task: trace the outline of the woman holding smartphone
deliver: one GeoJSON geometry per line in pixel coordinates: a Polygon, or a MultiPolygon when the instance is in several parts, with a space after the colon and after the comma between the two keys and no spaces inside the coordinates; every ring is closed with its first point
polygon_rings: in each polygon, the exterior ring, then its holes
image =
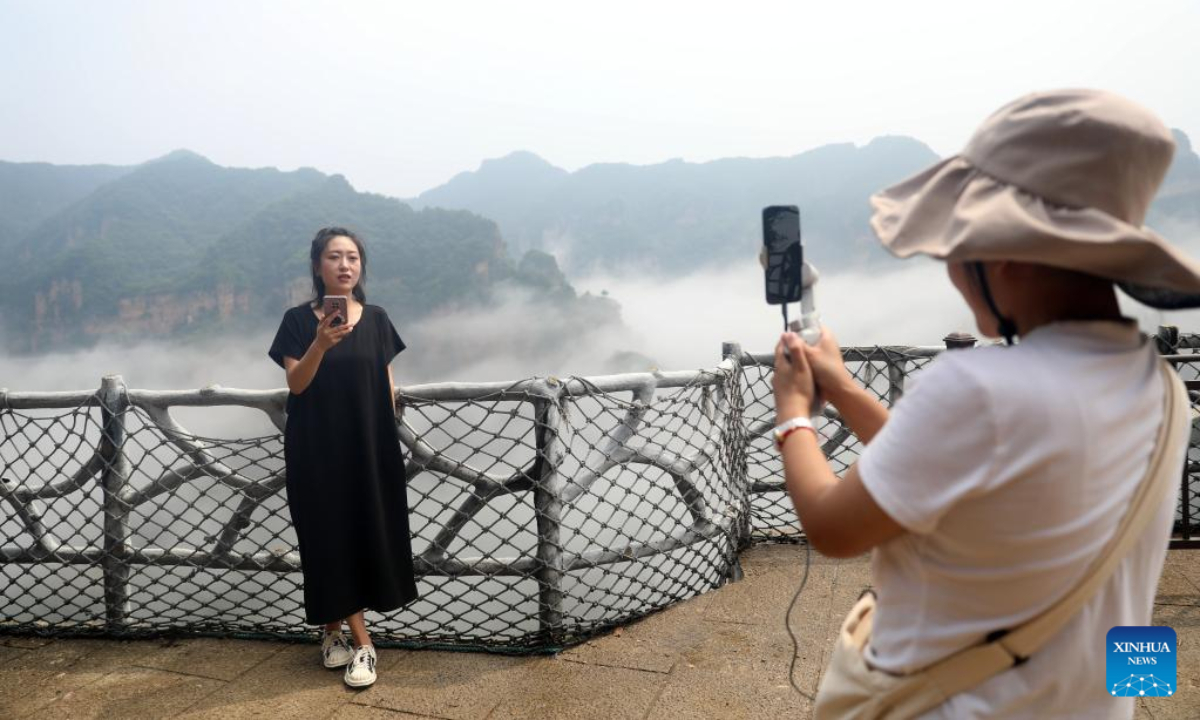
{"type": "Polygon", "coordinates": [[[407,605],[417,597],[411,551],[404,465],[395,418],[395,397],[390,362],[405,346],[383,308],[365,303],[366,252],[362,241],[348,229],[333,227],[318,230],[310,249],[314,299],[286,311],[268,354],[285,369],[289,391],[285,440],[288,503],[298,540],[303,575],[306,623],[324,625],[321,660],[329,668],[345,667],[344,683],[352,687],[366,687],[376,680],[376,654],[364,622],[364,608],[385,612],[407,605]],[[349,625],[353,647],[343,633],[343,622],[349,625]]]}

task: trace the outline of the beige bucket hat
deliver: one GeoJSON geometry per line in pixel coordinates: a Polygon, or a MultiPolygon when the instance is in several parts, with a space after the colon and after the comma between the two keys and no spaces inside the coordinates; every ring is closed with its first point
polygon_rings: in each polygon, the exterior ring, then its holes
{"type": "Polygon", "coordinates": [[[948,261],[1016,260],[1071,269],[1114,280],[1133,297],[1156,307],[1200,306],[1200,265],[1143,225],[1147,210],[1171,163],[1175,145],[1169,129],[1150,111],[1116,94],[1093,90],[1059,90],[1029,94],[1003,106],[984,122],[961,153],[873,196],[871,227],[888,250],[902,259],[920,253],[948,261]]]}

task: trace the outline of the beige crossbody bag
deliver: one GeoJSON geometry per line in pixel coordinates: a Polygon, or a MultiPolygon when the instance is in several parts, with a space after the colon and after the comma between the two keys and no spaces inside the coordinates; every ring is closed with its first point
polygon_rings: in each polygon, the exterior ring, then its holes
{"type": "Polygon", "coordinates": [[[814,720],[901,720],[915,717],[1009,668],[1023,662],[1050,640],[1113,573],[1155,514],[1167,492],[1178,479],[1178,470],[1171,461],[1179,455],[1190,417],[1188,395],[1179,377],[1165,361],[1161,363],[1165,392],[1165,412],[1157,434],[1155,449],[1148,467],[1115,534],[1096,559],[1082,581],[1047,610],[1012,631],[993,633],[986,642],[960,651],[910,675],[896,675],[872,668],[863,656],[870,639],[875,603],[873,593],[862,597],[843,621],[831,660],[819,685],[814,720]]]}

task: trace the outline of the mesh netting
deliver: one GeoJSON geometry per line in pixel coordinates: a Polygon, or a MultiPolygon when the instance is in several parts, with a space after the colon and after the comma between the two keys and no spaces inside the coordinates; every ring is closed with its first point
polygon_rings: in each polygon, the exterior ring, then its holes
{"type": "MultiPolygon", "coordinates": [[[[1176,544],[1194,547],[1200,542],[1200,434],[1194,421],[1187,456],[1187,462],[1181,490],[1180,506],[1176,516],[1176,532],[1181,541],[1176,544]]],[[[1189,389],[1192,402],[1193,417],[1200,417],[1200,334],[1188,333],[1178,333],[1172,328],[1161,328],[1159,335],[1159,349],[1172,360],[1179,374],[1189,389]]]]}
{"type": "MultiPolygon", "coordinates": [[[[742,358],[745,380],[745,418],[748,435],[748,479],[750,483],[752,515],[752,539],[756,541],[792,541],[802,537],[803,533],[784,485],[781,458],[775,448],[771,431],[776,421],[772,385],[774,355],[746,354],[742,358]]],[[[876,347],[872,348],[843,348],[843,358],[855,379],[889,407],[902,395],[906,378],[929,363],[938,352],[937,348],[876,347]]],[[[832,468],[839,475],[857,460],[862,446],[859,441],[842,422],[834,409],[827,407],[823,416],[817,420],[817,432],[832,468]]]]}
{"type": "MultiPolygon", "coordinates": [[[[420,600],[397,612],[367,616],[379,644],[530,652],[551,651],[720,585],[738,573],[737,552],[751,541],[793,541],[804,537],[782,485],[781,467],[769,435],[774,421],[770,357],[732,351],[717,370],[485,384],[438,384],[401,390],[400,434],[408,464],[408,493],[420,600]]],[[[99,392],[0,394],[0,632],[126,636],[185,633],[290,638],[313,637],[303,619],[301,567],[285,498],[282,438],[284,391],[207,390],[161,393],[125,389],[117,378],[106,378],[99,392]],[[176,419],[182,406],[251,408],[266,413],[277,430],[256,437],[210,438],[186,430],[176,419]]],[[[859,382],[889,406],[903,393],[906,379],[933,360],[939,348],[845,348],[846,364],[859,382]]],[[[829,408],[817,426],[834,470],[840,473],[857,459],[861,446],[829,408]]],[[[1200,435],[1193,434],[1177,529],[1187,540],[1200,513],[1200,435]]],[[[1163,348],[1200,396],[1200,344],[1197,336],[1180,336],[1163,348]]]]}
{"type": "MultiPolygon", "coordinates": [[[[400,431],[406,449],[413,548],[421,598],[403,610],[367,615],[380,644],[532,651],[552,650],[723,584],[737,569],[738,540],[747,533],[740,372],[731,360],[715,371],[526,381],[509,386],[428,385],[401,393],[400,431]]],[[[4,515],[0,515],[1,631],[132,636],[168,633],[312,636],[303,622],[302,578],[285,496],[282,436],[204,438],[182,428],[172,412],[177,405],[244,405],[266,411],[281,428],[284,393],[213,392],[163,393],[128,391],[109,378],[104,388],[61,410],[36,408],[36,397],[10,394],[0,412],[4,515]]]]}
{"type": "MultiPolygon", "coordinates": [[[[775,419],[772,385],[773,354],[743,354],[742,359],[744,374],[745,414],[748,437],[748,480],[750,484],[753,541],[791,542],[803,539],[804,533],[784,487],[781,458],[774,448],[771,432],[775,419]]],[[[843,358],[855,379],[889,407],[903,394],[906,379],[924,367],[943,350],[936,348],[875,347],[871,348],[843,348],[843,358]]],[[[1176,514],[1174,547],[1196,547],[1200,542],[1200,432],[1194,421],[1185,474],[1181,479],[1180,501],[1176,514]]],[[[1194,418],[1200,417],[1200,334],[1169,332],[1174,328],[1161,328],[1157,340],[1160,350],[1171,362],[1189,388],[1194,418]]],[[[857,460],[862,444],[841,422],[835,410],[826,407],[824,416],[817,421],[818,433],[831,466],[839,475],[857,460]]]]}

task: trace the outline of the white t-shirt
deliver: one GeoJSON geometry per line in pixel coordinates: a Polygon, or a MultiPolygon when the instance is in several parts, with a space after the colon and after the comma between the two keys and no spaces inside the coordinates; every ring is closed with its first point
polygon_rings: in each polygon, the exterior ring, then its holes
{"type": "MultiPolygon", "coordinates": [[[[874,550],[871,571],[879,602],[868,657],[874,665],[895,672],[913,671],[984,639],[991,631],[1013,628],[1042,611],[1073,588],[1114,532],[1148,464],[1163,408],[1164,390],[1154,348],[1132,322],[1065,322],[1036,328],[1014,348],[992,347],[944,353],[916,377],[858,463],[861,480],[882,509],[910,532],[874,550]]],[[[1105,635],[1112,626],[1149,625],[1178,497],[1170,492],[1151,526],[1111,578],[1053,640],[1025,664],[1005,671],[926,714],[925,718],[1132,718],[1134,700],[1112,697],[1105,688],[1105,635]]]]}

